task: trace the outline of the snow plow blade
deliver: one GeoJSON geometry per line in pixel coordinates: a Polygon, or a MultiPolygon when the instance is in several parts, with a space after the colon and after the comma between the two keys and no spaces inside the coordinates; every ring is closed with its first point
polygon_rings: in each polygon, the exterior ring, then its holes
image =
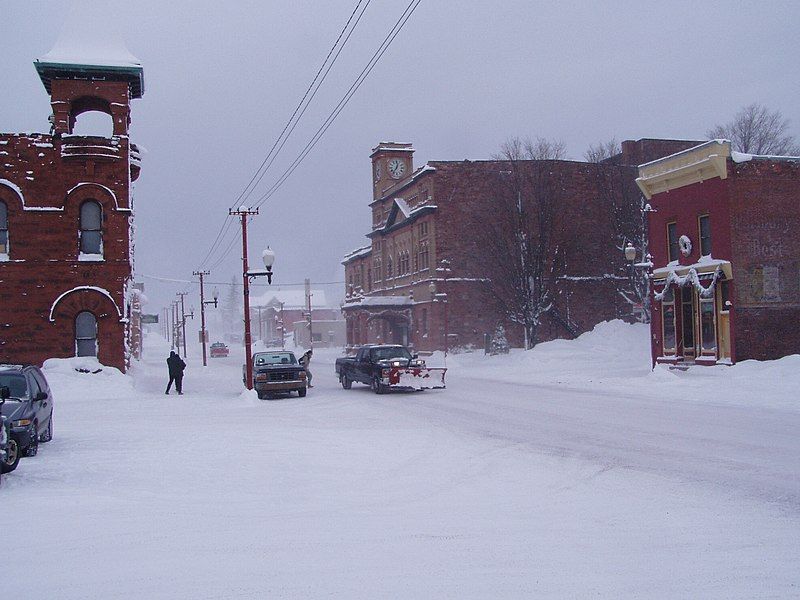
{"type": "Polygon", "coordinates": [[[446,388],[445,381],[446,368],[430,368],[411,367],[407,368],[393,368],[389,379],[391,388],[401,388],[417,390],[432,389],[442,389],[446,388]]]}

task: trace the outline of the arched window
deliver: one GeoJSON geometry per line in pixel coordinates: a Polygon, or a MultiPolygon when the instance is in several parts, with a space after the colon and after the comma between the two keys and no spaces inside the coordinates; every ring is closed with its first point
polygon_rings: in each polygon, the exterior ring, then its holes
{"type": "Polygon", "coordinates": [[[97,356],[97,321],[95,317],[91,312],[83,311],[76,316],[75,323],[76,356],[97,356]]]}
{"type": "Polygon", "coordinates": [[[9,246],[8,243],[8,218],[7,207],[4,202],[0,201],[0,255],[7,255],[9,246]]]}
{"type": "Polygon", "coordinates": [[[75,116],[75,121],[71,134],[79,136],[88,136],[110,138],[113,136],[113,119],[111,115],[98,111],[87,111],[78,116],[75,116]]]}
{"type": "Polygon", "coordinates": [[[102,231],[101,229],[102,219],[102,209],[99,203],[95,201],[87,201],[82,204],[80,210],[80,250],[81,254],[103,255],[102,231]]]}

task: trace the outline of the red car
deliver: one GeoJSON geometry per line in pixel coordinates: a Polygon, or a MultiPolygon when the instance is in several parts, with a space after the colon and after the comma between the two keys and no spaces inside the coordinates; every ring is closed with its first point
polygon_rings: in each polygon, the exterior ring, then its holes
{"type": "Polygon", "coordinates": [[[210,350],[210,355],[212,358],[219,357],[229,357],[229,349],[224,343],[216,342],[211,345],[210,350]]]}

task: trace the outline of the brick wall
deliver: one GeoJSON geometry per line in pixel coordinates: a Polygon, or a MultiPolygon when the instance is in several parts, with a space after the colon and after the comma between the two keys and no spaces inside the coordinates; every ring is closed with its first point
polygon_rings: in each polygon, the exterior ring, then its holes
{"type": "Polygon", "coordinates": [[[730,163],[727,183],[731,200],[731,230],[734,274],[734,335],[737,351],[737,360],[754,359],[770,359],[800,352],[800,215],[800,162],[755,160],[738,164],[730,163]]]}

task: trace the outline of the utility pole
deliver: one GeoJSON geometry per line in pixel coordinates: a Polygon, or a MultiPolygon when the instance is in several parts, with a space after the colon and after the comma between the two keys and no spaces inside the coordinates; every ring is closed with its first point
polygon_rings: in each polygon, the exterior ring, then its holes
{"type": "Polygon", "coordinates": [[[309,336],[309,340],[310,348],[313,349],[313,342],[312,319],[312,296],[310,286],[310,279],[306,278],[305,283],[306,308],[307,310],[306,315],[307,325],[309,336]]]}
{"type": "Polygon", "coordinates": [[[252,210],[243,206],[236,210],[229,209],[229,215],[241,216],[242,240],[243,291],[244,309],[244,341],[246,356],[245,385],[248,390],[253,390],[253,373],[252,344],[250,328],[250,323],[249,288],[247,240],[247,218],[251,215],[258,215],[258,208],[252,210]]]}
{"type": "Polygon", "coordinates": [[[181,318],[181,334],[183,345],[183,354],[184,358],[187,358],[186,335],[185,327],[186,319],[184,300],[184,296],[189,292],[180,292],[175,295],[180,296],[181,318]]]}
{"type": "Polygon", "coordinates": [[[285,349],[285,335],[284,312],[284,302],[280,302],[280,318],[279,325],[280,323],[281,341],[281,350],[285,349]]]}
{"type": "Polygon", "coordinates": [[[178,348],[177,321],[177,305],[176,301],[172,301],[170,308],[171,334],[172,343],[171,344],[171,349],[174,350],[178,348]]]}
{"type": "MultiPolygon", "coordinates": [[[[204,276],[211,273],[208,271],[194,271],[193,275],[199,276],[200,286],[201,325],[201,329],[200,334],[201,338],[203,366],[207,366],[207,352],[206,348],[207,340],[207,334],[206,330],[204,308],[206,303],[204,300],[204,276]]],[[[217,303],[217,297],[215,293],[213,303],[216,309],[217,303]]]]}

